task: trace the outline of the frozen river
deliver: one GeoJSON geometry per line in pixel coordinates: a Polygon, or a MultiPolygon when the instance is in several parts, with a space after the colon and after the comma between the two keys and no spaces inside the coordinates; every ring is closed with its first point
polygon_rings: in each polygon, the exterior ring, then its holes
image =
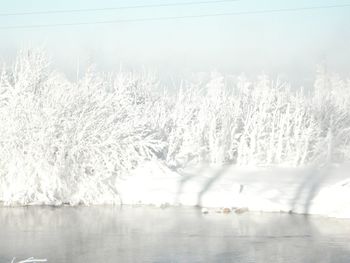
{"type": "Polygon", "coordinates": [[[264,262],[270,263],[287,262],[317,262],[350,263],[350,220],[333,219],[310,216],[270,213],[220,214],[216,213],[202,214],[198,209],[188,208],[120,207],[99,206],[101,207],[32,207],[0,208],[0,262],[10,262],[12,258],[23,259],[30,257],[45,258],[50,262],[57,263],[70,262],[74,263],[145,262],[264,262]]]}

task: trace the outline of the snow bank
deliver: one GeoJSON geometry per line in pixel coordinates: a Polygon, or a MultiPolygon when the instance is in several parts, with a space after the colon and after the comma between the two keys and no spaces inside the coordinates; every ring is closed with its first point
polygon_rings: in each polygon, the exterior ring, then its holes
{"type": "Polygon", "coordinates": [[[259,168],[255,169],[249,168],[238,168],[234,166],[226,166],[219,168],[204,167],[178,172],[173,171],[158,163],[148,162],[137,168],[129,178],[119,181],[118,186],[122,204],[150,204],[159,206],[166,205],[180,205],[225,208],[247,208],[252,211],[279,212],[306,214],[314,214],[342,218],[350,218],[350,165],[332,166],[320,168],[259,168]]]}

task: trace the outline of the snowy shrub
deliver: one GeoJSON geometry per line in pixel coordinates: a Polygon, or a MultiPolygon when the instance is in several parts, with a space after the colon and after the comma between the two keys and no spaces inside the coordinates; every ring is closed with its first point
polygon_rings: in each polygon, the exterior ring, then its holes
{"type": "Polygon", "coordinates": [[[90,68],[81,79],[73,83],[51,69],[46,54],[37,50],[21,51],[12,67],[4,67],[0,72],[0,200],[7,204],[43,203],[48,204],[109,203],[118,201],[116,179],[125,176],[142,162],[153,159],[175,168],[208,163],[215,165],[232,164],[239,166],[282,165],[295,166],[333,162],[344,162],[350,160],[350,82],[342,80],[336,75],[330,76],[319,69],[313,89],[292,89],[288,83],[270,80],[267,76],[261,76],[255,81],[250,81],[243,76],[238,77],[234,83],[228,86],[226,78],[218,73],[212,73],[207,83],[189,83],[182,85],[174,96],[157,91],[158,84],[152,75],[120,72],[115,74],[100,74],[90,68]]]}
{"type": "Polygon", "coordinates": [[[114,186],[116,177],[134,167],[141,161],[151,158],[163,150],[164,144],[160,142],[156,115],[159,111],[158,99],[149,92],[150,81],[145,77],[136,78],[129,74],[118,74],[115,78],[99,75],[90,70],[78,83],[69,83],[56,73],[49,71],[47,62],[40,52],[29,51],[20,55],[12,70],[2,72],[0,85],[1,103],[0,113],[1,121],[0,199],[6,202],[26,203],[30,202],[59,203],[63,202],[78,203],[97,203],[115,199],[117,193],[114,186]]]}
{"type": "Polygon", "coordinates": [[[350,98],[349,93],[349,83],[343,82],[334,76],[329,83],[323,84],[320,88],[320,82],[324,75],[318,75],[315,84],[315,90],[309,89],[308,94],[302,90],[292,90],[287,83],[270,81],[266,76],[262,76],[254,83],[249,82],[244,76],[239,77],[234,87],[226,87],[224,77],[214,73],[206,88],[206,93],[202,94],[198,91],[189,90],[185,96],[181,90],[174,108],[172,120],[173,127],[169,135],[167,161],[181,166],[191,160],[195,163],[203,161],[217,164],[232,163],[238,165],[284,165],[295,166],[328,162],[342,162],[349,159],[350,98]]]}

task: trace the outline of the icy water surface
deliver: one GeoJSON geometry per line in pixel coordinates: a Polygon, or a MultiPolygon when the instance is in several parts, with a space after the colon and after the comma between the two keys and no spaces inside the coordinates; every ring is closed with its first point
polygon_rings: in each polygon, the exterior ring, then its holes
{"type": "Polygon", "coordinates": [[[13,257],[20,259],[31,257],[44,258],[53,263],[72,262],[78,263],[139,262],[263,262],[271,263],[287,262],[315,262],[350,263],[350,220],[342,220],[284,214],[245,213],[241,215],[211,213],[204,215],[196,208],[186,208],[118,207],[22,207],[20,208],[0,208],[0,262],[10,262],[13,257]]]}

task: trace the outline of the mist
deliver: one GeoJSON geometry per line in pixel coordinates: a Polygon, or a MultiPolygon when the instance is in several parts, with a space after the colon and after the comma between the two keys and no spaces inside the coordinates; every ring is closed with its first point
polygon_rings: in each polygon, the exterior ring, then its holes
{"type": "MultiPolygon", "coordinates": [[[[55,27],[51,28],[3,30],[0,46],[0,61],[8,63],[13,60],[18,50],[22,48],[43,46],[51,57],[54,67],[66,74],[68,78],[73,79],[92,64],[100,71],[117,71],[121,68],[134,71],[149,70],[156,72],[164,81],[179,81],[199,72],[219,71],[224,74],[237,75],[243,73],[254,76],[264,72],[273,78],[282,77],[296,86],[308,86],[313,84],[316,67],[321,64],[330,71],[345,76],[349,75],[350,57],[349,47],[350,43],[350,20],[347,7],[341,8],[260,14],[169,20],[96,25],[55,27]]],[[[302,1],[295,1],[294,5],[275,1],[268,3],[235,1],[213,5],[201,5],[197,7],[155,8],[143,10],[123,10],[119,12],[97,12],[78,14],[61,14],[14,17],[1,17],[4,25],[22,25],[53,24],[61,22],[74,22],[97,21],[112,19],[138,18],[196,14],[217,13],[231,11],[251,11],[269,9],[288,8],[296,6],[308,6],[302,1]]],[[[67,1],[57,4],[40,1],[28,1],[27,10],[67,9],[67,1]]],[[[17,0],[4,6],[9,13],[15,9],[17,0]]],[[[92,8],[97,5],[97,1],[85,1],[84,8],[92,8]]],[[[142,1],[121,1],[120,5],[134,5],[142,3],[142,1]]],[[[103,1],[107,5],[113,6],[113,1],[103,1]]],[[[320,1],[309,1],[308,5],[315,3],[320,4],[320,1]]],[[[330,1],[321,1],[328,5],[330,1]]],[[[341,0],[339,4],[347,2],[341,0]]]]}

